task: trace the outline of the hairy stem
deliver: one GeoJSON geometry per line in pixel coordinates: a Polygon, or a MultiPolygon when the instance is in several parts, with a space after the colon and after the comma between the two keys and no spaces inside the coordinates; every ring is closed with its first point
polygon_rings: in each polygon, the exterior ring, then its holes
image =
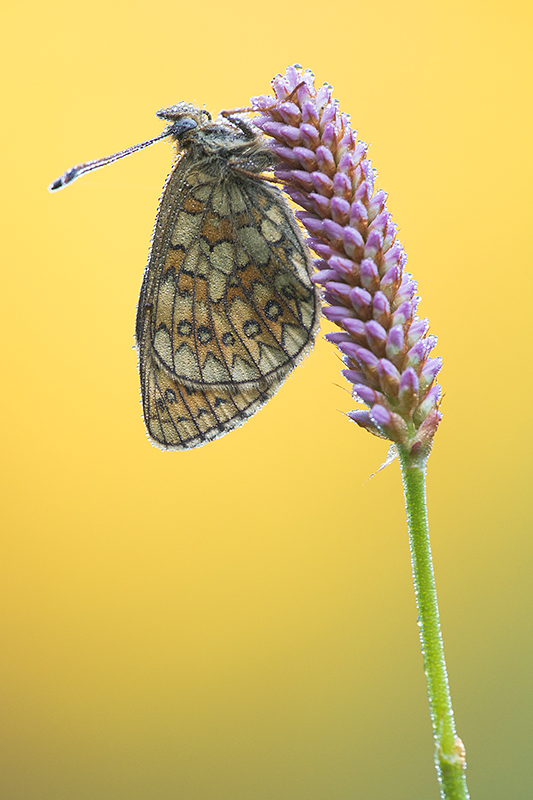
{"type": "Polygon", "coordinates": [[[418,616],[418,622],[435,744],[435,761],[442,800],[468,800],[469,796],[465,775],[466,765],[464,747],[456,733],[440,626],[437,597],[432,562],[426,506],[426,494],[425,483],[426,461],[411,456],[406,449],[398,447],[402,473],[408,525],[412,568],[418,616]]]}

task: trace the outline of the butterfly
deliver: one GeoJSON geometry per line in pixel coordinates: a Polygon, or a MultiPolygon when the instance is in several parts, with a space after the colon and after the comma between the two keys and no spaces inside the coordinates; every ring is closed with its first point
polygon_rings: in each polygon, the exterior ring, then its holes
{"type": "Polygon", "coordinates": [[[311,279],[313,262],[296,221],[279,188],[266,173],[275,167],[275,157],[263,138],[240,117],[228,115],[213,121],[209,113],[186,102],[158,111],[157,116],[170,124],[159,136],[115,154],[71,168],[49,186],[50,192],[62,188],[88,171],[102,167],[168,136],[176,143],[177,159],[163,189],[137,308],[136,335],[143,413],[148,436],[153,444],[165,450],[180,450],[198,447],[242,425],[274,395],[287,376],[312,347],[318,326],[319,298],[311,279]]]}

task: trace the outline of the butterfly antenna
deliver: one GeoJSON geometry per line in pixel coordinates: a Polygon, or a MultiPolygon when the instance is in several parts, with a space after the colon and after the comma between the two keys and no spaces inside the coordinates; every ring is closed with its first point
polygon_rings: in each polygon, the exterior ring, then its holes
{"type": "Polygon", "coordinates": [[[145,148],[170,135],[171,131],[168,128],[157,136],[153,138],[130,147],[106,157],[89,161],[79,165],[76,165],[69,169],[61,176],[52,182],[48,187],[49,192],[54,192],[65,187],[84,174],[91,171],[102,168],[113,162],[145,148]]]}

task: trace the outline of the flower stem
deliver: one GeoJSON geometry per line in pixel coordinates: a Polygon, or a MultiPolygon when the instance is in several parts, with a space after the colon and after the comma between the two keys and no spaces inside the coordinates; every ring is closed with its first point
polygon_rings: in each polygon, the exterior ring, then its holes
{"type": "Polygon", "coordinates": [[[464,746],[456,733],[442,640],[435,583],[432,562],[427,515],[425,482],[426,458],[413,457],[407,449],[398,446],[401,467],[408,524],[412,568],[418,616],[418,622],[435,744],[435,761],[442,800],[468,800],[469,796],[465,775],[466,764],[464,746]]]}

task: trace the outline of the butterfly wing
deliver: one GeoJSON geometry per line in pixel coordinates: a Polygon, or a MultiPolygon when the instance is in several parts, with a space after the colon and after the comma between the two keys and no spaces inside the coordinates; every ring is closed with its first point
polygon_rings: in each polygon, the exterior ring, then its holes
{"type": "Polygon", "coordinates": [[[197,447],[223,435],[240,426],[262,407],[277,391],[279,384],[275,383],[262,390],[258,388],[240,392],[232,392],[227,389],[193,389],[175,381],[170,373],[152,361],[147,369],[143,370],[141,387],[143,400],[144,419],[150,438],[160,448],[178,450],[197,447]]]}
{"type": "Polygon", "coordinates": [[[310,280],[311,261],[291,213],[278,190],[256,177],[246,177],[223,169],[216,160],[198,163],[187,154],[178,164],[166,185],[156,223],[151,254],[138,306],[137,335],[144,414],[150,437],[160,446],[180,449],[196,446],[224,434],[245,421],[271,397],[295,365],[312,346],[318,315],[317,294],[310,280]]]}

